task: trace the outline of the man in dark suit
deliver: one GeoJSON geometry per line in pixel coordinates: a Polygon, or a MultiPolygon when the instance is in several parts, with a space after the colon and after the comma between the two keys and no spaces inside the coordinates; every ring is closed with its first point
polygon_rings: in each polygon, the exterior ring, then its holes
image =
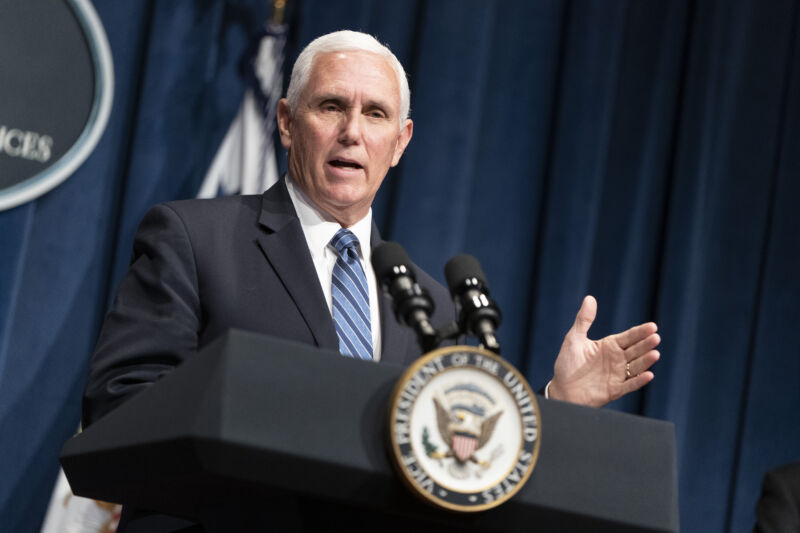
{"type": "MultiPolygon", "coordinates": [[[[262,195],[176,202],[156,207],[146,215],[137,233],[132,262],[101,332],[84,396],[84,423],[91,423],[180,364],[228,328],[235,327],[287,338],[349,354],[337,325],[336,282],[332,283],[340,256],[331,239],[345,229],[356,238],[356,269],[366,280],[365,347],[371,358],[405,364],[422,354],[411,331],[397,325],[384,297],[379,295],[369,261],[370,250],[380,239],[371,221],[371,204],[389,168],[397,164],[412,135],[408,83],[401,65],[390,51],[368,35],[345,31],[319,37],[302,51],[294,66],[286,99],[279,101],[278,124],[283,146],[288,150],[288,176],[262,195]]],[[[658,359],[656,325],[649,322],[594,342],[586,337],[596,311],[595,299],[587,296],[556,360],[554,378],[548,386],[550,397],[598,406],[644,385],[654,377],[648,368],[658,359]]],[[[455,317],[447,291],[417,268],[417,280],[431,292],[437,308],[432,321],[435,327],[455,317]]]]}
{"type": "MultiPolygon", "coordinates": [[[[316,41],[297,60],[287,100],[280,101],[280,133],[289,152],[289,175],[261,196],[237,197],[206,201],[195,200],[158,206],[146,215],[137,233],[131,267],[119,288],[118,297],[104,324],[92,365],[84,401],[84,422],[90,423],[140,389],[153,382],[229,328],[235,327],[335,349],[340,347],[332,316],[331,276],[337,253],[328,244],[338,229],[348,228],[372,246],[381,241],[371,221],[371,203],[390,166],[396,165],[412,134],[412,124],[408,117],[408,85],[399,63],[384,46],[365,34],[342,32],[316,41]]],[[[372,315],[373,357],[408,365],[420,353],[412,332],[396,324],[385,296],[379,296],[369,262],[370,247],[360,245],[359,254],[369,287],[372,315]]],[[[440,324],[455,316],[447,291],[420,270],[417,280],[431,292],[437,308],[432,321],[440,324]]]]}

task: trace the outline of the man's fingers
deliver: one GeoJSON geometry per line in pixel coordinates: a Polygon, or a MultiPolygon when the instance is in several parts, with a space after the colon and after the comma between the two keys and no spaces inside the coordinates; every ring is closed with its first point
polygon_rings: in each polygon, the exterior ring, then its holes
{"type": "Polygon", "coordinates": [[[624,350],[626,361],[632,361],[642,356],[659,345],[661,338],[657,333],[653,333],[624,350]]]}
{"type": "Polygon", "coordinates": [[[639,357],[630,361],[627,365],[632,376],[640,375],[650,368],[652,365],[660,359],[660,354],[657,350],[652,350],[639,357]]]}
{"type": "Polygon", "coordinates": [[[597,303],[594,297],[588,294],[584,299],[576,317],[573,327],[576,332],[586,337],[590,328],[595,319],[597,310],[597,303]]]}
{"type": "Polygon", "coordinates": [[[637,376],[630,378],[623,382],[621,386],[621,393],[619,397],[642,388],[644,386],[654,379],[654,374],[650,371],[645,371],[637,376]]]}
{"type": "Polygon", "coordinates": [[[655,333],[658,329],[656,324],[652,322],[648,322],[631,328],[625,331],[615,335],[618,344],[624,349],[626,349],[655,333]]]}

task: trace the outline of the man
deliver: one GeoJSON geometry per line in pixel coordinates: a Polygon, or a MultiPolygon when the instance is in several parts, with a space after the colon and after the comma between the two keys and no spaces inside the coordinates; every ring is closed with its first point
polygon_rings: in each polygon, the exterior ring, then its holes
{"type": "MultiPolygon", "coordinates": [[[[288,176],[262,195],[178,202],[158,206],[145,215],[136,237],[132,262],[101,332],[84,397],[84,422],[89,424],[135,393],[149,385],[231,327],[275,335],[326,348],[339,349],[343,354],[405,364],[422,354],[411,330],[396,324],[385,296],[379,295],[370,264],[370,250],[380,239],[371,219],[371,204],[389,168],[397,165],[413,134],[413,123],[408,117],[409,91],[405,73],[393,54],[369,35],[342,30],[316,39],[301,53],[294,66],[286,99],[279,101],[278,122],[282,145],[288,150],[288,176]],[[344,312],[340,301],[343,292],[341,263],[348,263],[346,274],[364,303],[357,324],[344,312]],[[343,239],[354,245],[343,251],[336,247],[343,239]]],[[[654,376],[648,369],[658,359],[656,326],[650,322],[595,342],[586,337],[596,312],[595,299],[587,296],[558,356],[553,379],[546,387],[550,397],[591,405],[602,405],[649,382],[654,376]]],[[[437,308],[431,321],[437,326],[455,318],[448,292],[425,273],[416,268],[417,279],[431,294],[437,308]]]]}

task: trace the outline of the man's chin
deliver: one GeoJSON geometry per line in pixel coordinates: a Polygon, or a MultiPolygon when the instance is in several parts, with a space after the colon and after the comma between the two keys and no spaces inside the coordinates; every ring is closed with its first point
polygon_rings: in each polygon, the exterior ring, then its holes
{"type": "Polygon", "coordinates": [[[324,200],[327,204],[341,208],[345,208],[365,204],[369,205],[376,191],[371,191],[366,185],[366,181],[362,178],[357,179],[341,180],[329,180],[324,191],[321,191],[324,196],[324,200]]]}

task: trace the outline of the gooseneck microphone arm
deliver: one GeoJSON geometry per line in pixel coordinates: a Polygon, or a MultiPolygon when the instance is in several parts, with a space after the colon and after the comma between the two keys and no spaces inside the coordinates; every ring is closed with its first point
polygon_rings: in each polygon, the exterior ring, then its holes
{"type": "Polygon", "coordinates": [[[372,250],[371,260],[378,282],[383,289],[391,295],[393,310],[398,321],[414,329],[423,351],[427,352],[436,348],[441,339],[430,322],[430,318],[434,310],[434,304],[426,289],[419,286],[416,282],[414,273],[410,266],[411,262],[406,252],[399,244],[392,242],[385,242],[372,250]]]}
{"type": "Polygon", "coordinates": [[[477,260],[472,255],[462,254],[450,259],[445,267],[445,275],[448,286],[457,308],[459,325],[463,333],[477,338],[483,347],[498,354],[500,353],[500,345],[494,333],[501,322],[501,313],[494,301],[489,298],[489,292],[484,274],[477,260]]]}

